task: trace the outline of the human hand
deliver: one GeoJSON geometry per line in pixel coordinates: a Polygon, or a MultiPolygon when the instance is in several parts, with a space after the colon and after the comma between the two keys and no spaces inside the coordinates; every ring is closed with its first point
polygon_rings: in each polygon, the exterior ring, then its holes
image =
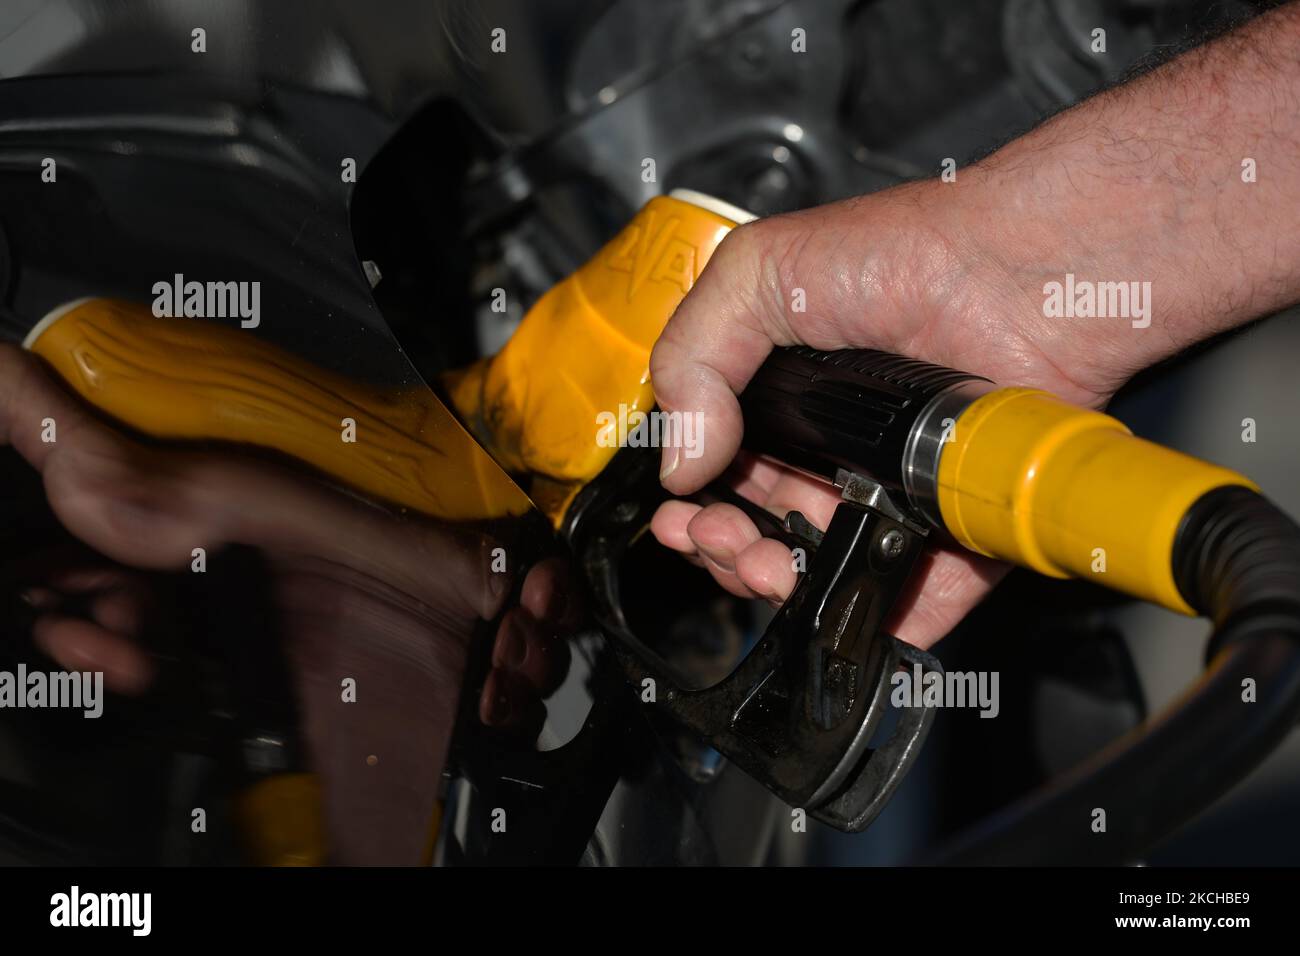
{"type": "MultiPolygon", "coordinates": [[[[942,184],[918,183],[846,202],[741,226],[723,241],[696,286],[668,324],[651,357],[651,373],[661,408],[702,413],[708,440],[699,459],[680,457],[677,449],[664,449],[663,481],[673,493],[690,493],[730,466],[739,492],[781,517],[796,509],[824,530],[840,498],[827,483],[767,460],[737,454],[743,428],[737,396],[774,346],[804,343],[821,349],[874,348],[981,374],[996,382],[1042,388],[1078,404],[1099,407],[1145,357],[1122,325],[1069,324],[1043,316],[1042,276],[1053,272],[1031,235],[999,230],[999,221],[979,205],[980,193],[969,185],[961,203],[942,184]],[[801,298],[807,311],[792,308],[801,298]]],[[[659,541],[709,569],[721,585],[734,594],[783,602],[797,582],[790,551],[778,542],[762,538],[753,522],[733,505],[669,501],[657,512],[652,527],[659,541]]],[[[902,638],[925,648],[947,633],[1005,572],[1002,566],[968,552],[939,547],[928,551],[889,625],[902,638]]]]}

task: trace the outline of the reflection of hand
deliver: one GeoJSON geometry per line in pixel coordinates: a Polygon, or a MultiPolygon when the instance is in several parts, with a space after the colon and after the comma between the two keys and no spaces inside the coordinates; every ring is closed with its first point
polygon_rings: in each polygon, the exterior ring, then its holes
{"type": "MultiPolygon", "coordinates": [[[[498,616],[512,587],[509,575],[490,571],[492,542],[479,533],[406,519],[273,464],[211,452],[146,447],[100,421],[52,379],[38,360],[11,347],[0,345],[0,436],[41,472],[50,506],[70,532],[108,558],[135,569],[185,569],[195,548],[205,548],[211,562],[228,543],[259,547],[272,573],[271,590],[289,658],[294,666],[312,763],[325,781],[332,844],[339,858],[355,861],[414,861],[422,848],[455,713],[468,640],[480,621],[498,616]],[[341,704],[341,681],[348,676],[356,680],[357,702],[341,704]],[[54,418],[58,441],[43,443],[40,422],[54,418]]],[[[107,686],[121,693],[140,693],[152,679],[153,663],[135,642],[145,602],[139,579],[123,568],[70,567],[52,573],[27,593],[38,614],[33,637],[64,668],[104,671],[107,686]],[[90,619],[60,614],[58,594],[82,597],[90,619]]],[[[493,665],[478,708],[484,721],[528,736],[540,730],[541,698],[555,689],[567,667],[567,645],[561,636],[576,618],[562,564],[553,559],[533,567],[522,583],[520,605],[504,612],[493,647],[493,665]]]]}

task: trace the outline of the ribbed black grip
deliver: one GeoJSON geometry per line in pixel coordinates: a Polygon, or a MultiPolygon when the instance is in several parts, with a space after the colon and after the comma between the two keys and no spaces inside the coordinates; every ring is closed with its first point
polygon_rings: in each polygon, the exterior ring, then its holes
{"type": "Polygon", "coordinates": [[[976,376],[874,350],[820,351],[805,347],[776,348],[740,396],[745,428],[743,447],[829,479],[841,468],[868,475],[888,487],[901,488],[904,446],[917,417],[933,397],[976,376]]]}
{"type": "MultiPolygon", "coordinates": [[[[1291,622],[1300,622],[1300,525],[1265,497],[1247,487],[1227,486],[1206,493],[1187,512],[1178,531],[1173,554],[1173,572],[1181,594],[1196,611],[1210,616],[1217,626],[1212,651],[1226,640],[1240,640],[1247,620],[1256,628],[1276,628],[1272,616],[1279,614],[1291,622]]],[[[1292,624],[1291,633],[1300,639],[1300,625],[1292,624]]]]}

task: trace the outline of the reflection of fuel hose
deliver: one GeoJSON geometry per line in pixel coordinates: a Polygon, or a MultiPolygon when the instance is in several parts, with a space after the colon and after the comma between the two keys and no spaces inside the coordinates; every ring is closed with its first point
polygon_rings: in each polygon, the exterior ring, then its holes
{"type": "Polygon", "coordinates": [[[1215,624],[1209,669],[1199,684],[1168,711],[1042,791],[1001,812],[942,852],[942,862],[987,863],[1124,862],[1131,859],[1220,796],[1277,745],[1300,715],[1300,528],[1238,475],[1134,437],[1119,422],[1099,413],[1074,408],[1040,391],[997,388],[975,377],[875,352],[820,353],[807,349],[782,349],[765,364],[742,396],[747,446],[830,478],[840,469],[868,473],[922,515],[974,550],[1054,575],[1088,578],[1179,611],[1205,613],[1215,624]],[[1088,824],[1095,808],[1107,809],[1107,833],[1094,833],[1088,824]]]}

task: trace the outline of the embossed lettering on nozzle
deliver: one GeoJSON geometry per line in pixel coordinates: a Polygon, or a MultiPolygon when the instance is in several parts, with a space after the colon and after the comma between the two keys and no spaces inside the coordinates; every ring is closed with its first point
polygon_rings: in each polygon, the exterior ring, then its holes
{"type": "Polygon", "coordinates": [[[971,379],[960,383],[934,397],[922,411],[913,426],[904,449],[902,468],[903,485],[909,502],[936,529],[944,526],[938,503],[938,479],[940,459],[944,446],[950,442],[954,427],[961,414],[976,400],[998,386],[985,379],[971,379]]]}

